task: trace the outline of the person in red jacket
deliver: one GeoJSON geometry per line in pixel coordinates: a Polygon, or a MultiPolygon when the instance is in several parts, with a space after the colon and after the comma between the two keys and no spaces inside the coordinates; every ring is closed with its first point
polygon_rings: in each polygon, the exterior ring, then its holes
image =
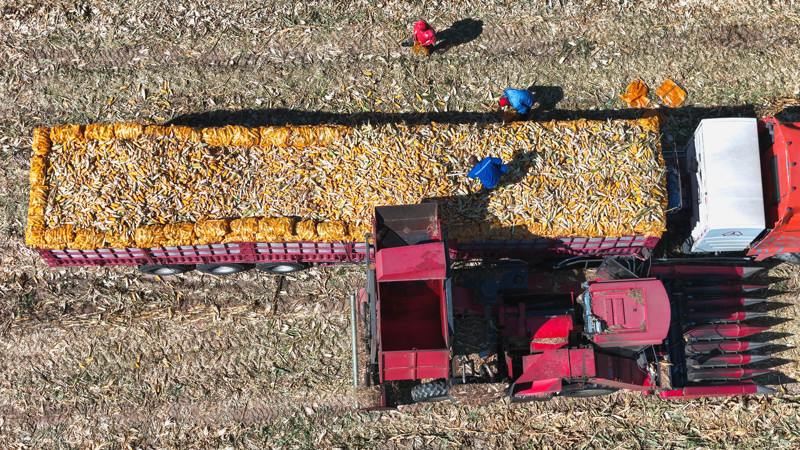
{"type": "Polygon", "coordinates": [[[427,56],[430,55],[431,47],[436,43],[436,37],[434,29],[424,20],[420,20],[415,23],[412,34],[412,38],[407,42],[404,42],[400,45],[407,46],[412,46],[415,54],[423,53],[427,56]]]}

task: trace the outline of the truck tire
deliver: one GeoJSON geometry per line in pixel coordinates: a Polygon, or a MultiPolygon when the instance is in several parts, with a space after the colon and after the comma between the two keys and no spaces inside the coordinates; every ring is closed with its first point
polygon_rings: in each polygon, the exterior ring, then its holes
{"type": "Polygon", "coordinates": [[[216,263],[212,264],[197,264],[197,270],[202,273],[220,276],[224,276],[243,272],[251,269],[255,266],[251,264],[229,263],[216,263]]]}
{"type": "Polygon", "coordinates": [[[172,276],[188,272],[195,269],[195,265],[140,265],[138,267],[139,271],[147,275],[166,276],[172,276]]]}
{"type": "Polygon", "coordinates": [[[421,402],[436,402],[450,399],[449,398],[448,389],[447,385],[444,381],[439,380],[431,382],[424,383],[414,386],[411,391],[411,395],[412,401],[416,403],[421,402]]]}
{"type": "Polygon", "coordinates": [[[260,263],[256,264],[256,269],[269,273],[279,275],[297,272],[307,269],[309,267],[307,264],[294,262],[268,262],[266,263],[260,263]]]}

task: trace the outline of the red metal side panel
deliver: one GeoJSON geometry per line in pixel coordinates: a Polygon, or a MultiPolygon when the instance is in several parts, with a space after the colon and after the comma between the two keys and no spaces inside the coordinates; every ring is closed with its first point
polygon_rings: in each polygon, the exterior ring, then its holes
{"type": "Polygon", "coordinates": [[[449,372],[449,351],[445,349],[439,350],[382,352],[381,356],[382,366],[382,374],[381,378],[386,381],[407,380],[414,380],[436,378],[448,378],[449,372]]]}
{"type": "Polygon", "coordinates": [[[438,279],[445,279],[447,270],[446,251],[443,241],[425,244],[381,249],[376,256],[376,275],[379,282],[438,279]]]}
{"type": "Polygon", "coordinates": [[[617,356],[600,353],[595,353],[596,369],[596,378],[591,378],[590,381],[601,385],[632,390],[651,390],[654,385],[647,372],[638,367],[636,360],[617,356]]]}
{"type": "Polygon", "coordinates": [[[590,377],[595,375],[595,354],[593,349],[555,349],[523,357],[523,372],[516,382],[520,383],[561,378],[578,377],[590,377]]]}
{"type": "Polygon", "coordinates": [[[776,118],[767,118],[763,122],[772,124],[774,133],[774,144],[762,154],[762,169],[764,184],[764,202],[768,228],[773,228],[766,237],[751,248],[747,256],[755,256],[758,261],[777,254],[800,252],[800,216],[794,213],[800,208],[800,193],[797,189],[800,176],[800,124],[780,123],[776,118]]]}
{"type": "Polygon", "coordinates": [[[524,240],[493,240],[462,242],[453,239],[448,242],[451,252],[451,257],[455,259],[539,256],[559,258],[590,254],[632,254],[640,258],[644,249],[652,250],[659,241],[659,237],[647,237],[639,235],[636,236],[610,237],[583,237],[543,238],[524,240]]]}
{"type": "Polygon", "coordinates": [[[137,265],[152,264],[154,260],[147,249],[131,248],[125,249],[106,249],[84,250],[64,249],[66,250],[42,249],[37,249],[37,251],[49,266],[55,267],[70,266],[86,266],[125,265],[137,265]]]}
{"type": "Polygon", "coordinates": [[[755,256],[755,260],[759,261],[777,254],[786,253],[793,253],[800,252],[800,224],[795,224],[794,221],[787,224],[782,224],[775,228],[765,237],[751,248],[746,255],[751,256],[755,256]]]}
{"type": "Polygon", "coordinates": [[[333,264],[341,262],[360,262],[366,258],[366,244],[362,242],[334,241],[336,242],[290,242],[262,243],[240,242],[211,244],[207,245],[142,248],[80,250],[68,249],[63,250],[45,249],[36,249],[49,266],[62,266],[171,264],[189,264],[279,262],[287,261],[296,262],[306,262],[314,264],[333,264]]]}
{"type": "Polygon", "coordinates": [[[681,398],[682,399],[691,399],[703,397],[720,396],[729,396],[749,394],[755,394],[759,393],[759,386],[754,383],[745,381],[745,382],[726,384],[688,387],[683,389],[669,390],[662,391],[659,395],[663,399],[681,398]]]}

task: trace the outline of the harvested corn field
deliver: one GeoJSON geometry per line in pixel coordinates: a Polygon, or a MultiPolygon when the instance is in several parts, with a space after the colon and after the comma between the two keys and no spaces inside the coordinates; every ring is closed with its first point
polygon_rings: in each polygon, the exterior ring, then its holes
{"type": "Polygon", "coordinates": [[[243,241],[285,241],[350,240],[370,231],[374,206],[438,201],[451,237],[462,240],[574,236],[660,235],[664,228],[664,171],[656,118],[633,121],[618,120],[503,124],[334,126],[205,128],[145,126],[134,124],[98,125],[69,125],[35,130],[31,168],[31,196],[27,242],[31,246],[53,248],[145,247],[243,241]],[[510,167],[498,187],[484,194],[472,194],[479,186],[464,175],[471,154],[501,157],[510,167]]]}

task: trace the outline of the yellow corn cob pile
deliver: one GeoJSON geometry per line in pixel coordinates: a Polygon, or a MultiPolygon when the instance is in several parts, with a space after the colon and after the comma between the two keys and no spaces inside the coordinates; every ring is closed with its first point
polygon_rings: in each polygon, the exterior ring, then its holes
{"type": "Polygon", "coordinates": [[[190,128],[118,124],[68,125],[34,130],[31,166],[31,199],[26,239],[28,245],[44,248],[146,247],[244,241],[359,240],[370,229],[374,206],[439,201],[440,216],[449,236],[463,241],[510,238],[643,235],[659,236],[664,229],[665,181],[656,118],[631,121],[522,122],[511,124],[335,126],[190,128]],[[478,181],[444,175],[469,170],[468,157],[498,156],[510,165],[501,186],[482,195],[470,194],[480,188],[478,181]]]}

